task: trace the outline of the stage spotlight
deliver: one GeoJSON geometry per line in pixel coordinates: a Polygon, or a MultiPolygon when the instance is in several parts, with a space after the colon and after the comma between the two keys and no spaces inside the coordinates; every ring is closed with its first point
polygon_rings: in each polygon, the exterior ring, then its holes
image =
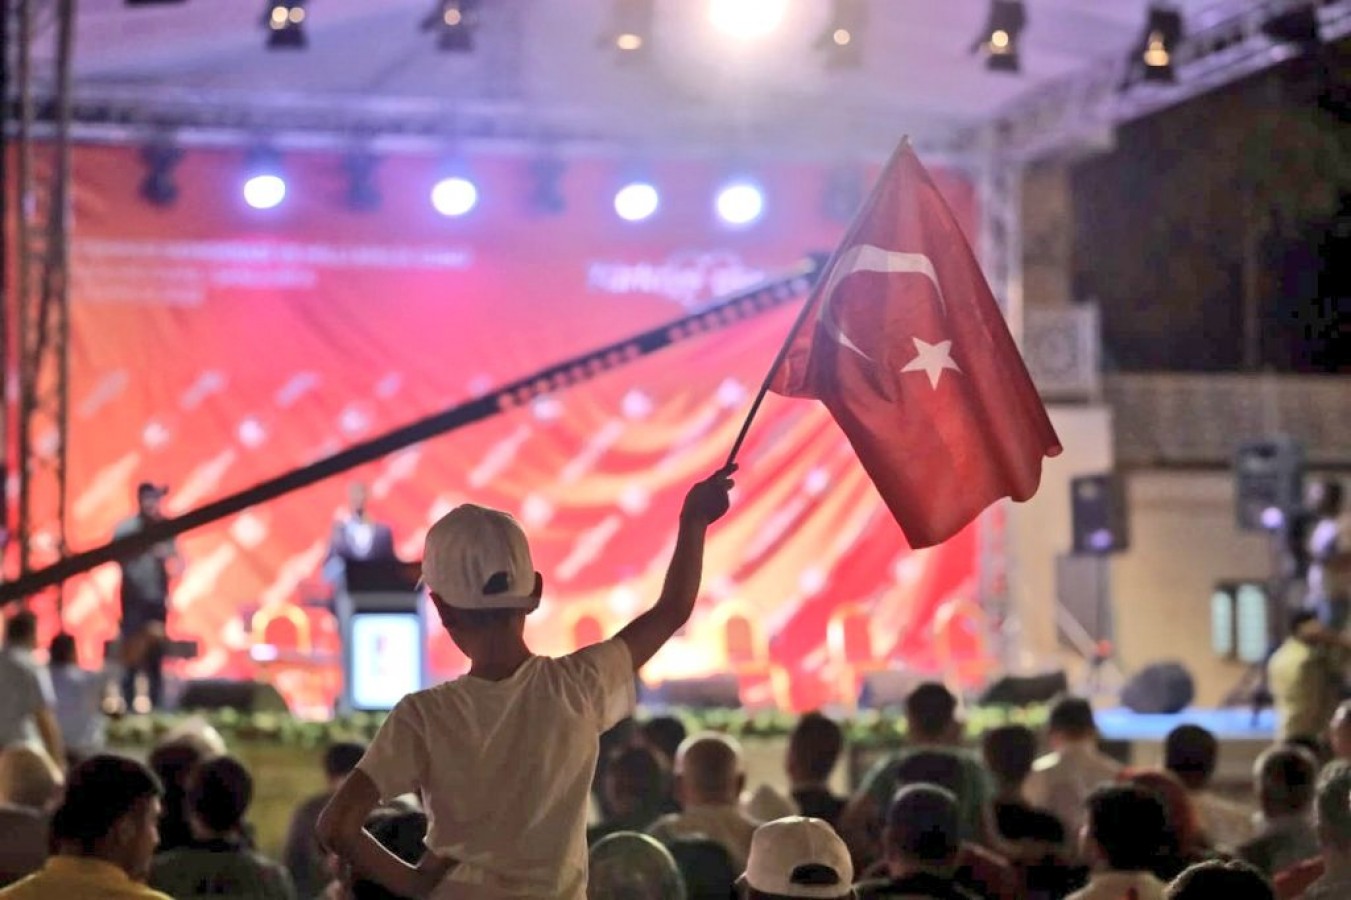
{"type": "Polygon", "coordinates": [[[614,207],[617,214],[626,221],[637,222],[650,218],[659,208],[659,195],[657,189],[649,183],[636,181],[624,185],[614,196],[614,207]]]}
{"type": "Polygon", "coordinates": [[[1132,62],[1132,69],[1138,72],[1146,82],[1172,83],[1176,80],[1173,56],[1183,36],[1183,15],[1177,10],[1160,6],[1153,6],[1149,9],[1147,23],[1140,42],[1135,51],[1135,58],[1132,62]]]}
{"type": "Polygon", "coordinates": [[[654,10],[654,0],[615,0],[610,29],[600,37],[600,45],[612,47],[624,58],[634,58],[642,55],[642,51],[649,50],[653,30],[654,10]]]}
{"type": "Polygon", "coordinates": [[[478,192],[474,183],[465,177],[457,175],[443,178],[435,184],[431,192],[431,203],[439,214],[449,217],[458,217],[470,212],[476,205],[478,198],[478,192]]]}
{"type": "Polygon", "coordinates": [[[305,24],[307,16],[305,5],[306,0],[268,0],[263,15],[263,24],[268,30],[267,49],[302,49],[307,46],[305,24]]]}
{"type": "Polygon", "coordinates": [[[710,0],[709,7],[710,20],[717,29],[730,36],[741,39],[754,39],[763,37],[776,29],[784,18],[789,0],[710,0]]]}
{"type": "Polygon", "coordinates": [[[971,53],[982,52],[986,54],[986,68],[992,71],[1017,73],[1020,69],[1019,47],[1021,34],[1028,22],[1023,0],[992,0],[987,25],[972,46],[971,53]]]}
{"type": "Polygon", "coordinates": [[[184,155],[180,149],[168,145],[158,144],[143,147],[140,155],[146,171],[140,186],[140,194],[148,202],[155,206],[166,207],[172,205],[178,197],[178,189],[174,179],[174,170],[184,155]]]}
{"type": "Polygon", "coordinates": [[[716,210],[720,218],[728,225],[743,226],[751,224],[762,215],[764,204],[763,193],[757,185],[749,181],[739,180],[728,184],[719,191],[715,203],[716,210]]]}
{"type": "Polygon", "coordinates": [[[361,213],[378,209],[381,203],[381,197],[375,175],[378,162],[376,157],[368,153],[359,152],[349,155],[344,161],[344,168],[348,177],[346,200],[348,207],[361,213]]]}
{"type": "Polygon", "coordinates": [[[265,210],[274,208],[281,204],[286,197],[287,187],[282,172],[279,158],[275,152],[265,149],[252,151],[246,165],[246,179],[243,185],[243,195],[247,204],[254,209],[265,210]]]}
{"type": "Polygon", "coordinates": [[[823,31],[816,41],[815,48],[825,54],[828,68],[855,68],[862,64],[862,37],[867,18],[866,0],[833,0],[831,15],[823,31]]]}
{"type": "Polygon", "coordinates": [[[422,31],[431,31],[437,33],[437,46],[440,51],[451,53],[471,53],[474,49],[474,36],[479,23],[479,0],[437,0],[433,10],[424,20],[421,26],[422,31]]]}

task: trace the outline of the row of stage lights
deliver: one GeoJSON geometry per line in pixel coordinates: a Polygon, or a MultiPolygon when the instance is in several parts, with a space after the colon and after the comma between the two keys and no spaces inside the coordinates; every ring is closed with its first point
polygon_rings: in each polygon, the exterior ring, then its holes
{"type": "MultiPolygon", "coordinates": [[[[257,151],[248,162],[241,190],[245,204],[260,211],[280,207],[288,197],[288,183],[274,153],[257,151]]],[[[713,207],[719,219],[728,226],[743,227],[755,223],[765,211],[765,197],[761,186],[751,178],[737,177],[724,182],[715,193],[713,207]]],[[[178,197],[172,173],[183,152],[171,147],[147,147],[141,155],[147,170],[139,191],[153,205],[170,206],[178,197]]],[[[441,178],[433,184],[428,195],[431,206],[441,215],[454,218],[469,214],[480,204],[479,187],[469,175],[459,171],[441,178]]],[[[627,222],[640,222],[654,217],[661,207],[661,198],[657,187],[648,180],[634,178],[619,186],[612,199],[615,214],[627,222]]],[[[379,193],[373,181],[374,163],[367,158],[350,158],[347,165],[349,178],[348,203],[357,210],[370,210],[379,206],[379,193]]],[[[565,205],[556,182],[562,168],[551,168],[554,177],[538,182],[532,197],[532,206],[545,212],[561,212],[565,205]]],[[[841,204],[853,203],[853,198],[842,198],[841,204]]]]}

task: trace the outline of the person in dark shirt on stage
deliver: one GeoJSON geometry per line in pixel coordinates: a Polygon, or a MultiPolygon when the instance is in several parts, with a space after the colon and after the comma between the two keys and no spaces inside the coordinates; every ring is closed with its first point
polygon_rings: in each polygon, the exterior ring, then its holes
{"type": "MultiPolygon", "coordinates": [[[[127,710],[145,711],[161,706],[163,697],[162,662],[171,582],[183,572],[183,562],[173,541],[168,540],[120,561],[121,646],[124,669],[122,690],[127,710]],[[136,677],[142,672],[146,675],[148,707],[137,708],[136,677]]],[[[116,525],[114,540],[128,537],[163,519],[162,501],[169,488],[144,481],[137,488],[138,513],[116,525]]]]}

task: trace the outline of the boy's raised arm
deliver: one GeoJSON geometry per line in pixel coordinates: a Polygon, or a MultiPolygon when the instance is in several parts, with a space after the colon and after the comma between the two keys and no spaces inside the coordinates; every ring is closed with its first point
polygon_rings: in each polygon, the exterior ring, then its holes
{"type": "Polygon", "coordinates": [[[698,595],[702,574],[705,537],[707,527],[725,514],[729,506],[729,492],[733,484],[731,476],[737,467],[733,465],[694,485],[686,496],[680,516],[677,541],[660,596],[654,606],[637,617],[620,631],[618,637],[627,644],[635,670],[646,663],[689,619],[698,595]]]}

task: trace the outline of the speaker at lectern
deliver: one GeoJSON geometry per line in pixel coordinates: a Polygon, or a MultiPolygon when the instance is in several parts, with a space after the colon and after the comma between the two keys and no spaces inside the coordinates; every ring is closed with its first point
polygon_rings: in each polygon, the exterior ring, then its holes
{"type": "Polygon", "coordinates": [[[343,643],[343,688],[338,704],[339,713],[389,710],[405,695],[426,686],[426,628],[422,595],[417,583],[421,566],[396,560],[348,561],[336,604],[343,643]]]}

